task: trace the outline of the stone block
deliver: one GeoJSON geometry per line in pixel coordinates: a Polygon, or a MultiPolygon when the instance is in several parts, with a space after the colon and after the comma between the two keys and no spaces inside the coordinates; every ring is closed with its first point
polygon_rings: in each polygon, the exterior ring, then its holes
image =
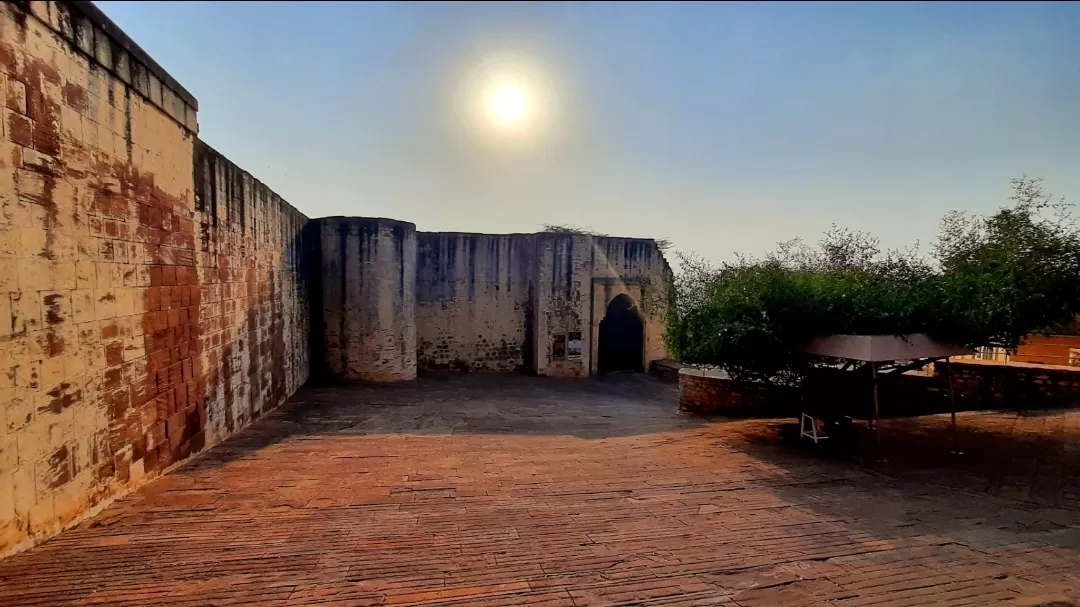
{"type": "Polygon", "coordinates": [[[17,515],[27,516],[37,501],[37,495],[34,480],[33,466],[27,466],[14,472],[11,476],[13,488],[13,492],[12,496],[13,506],[17,515]]]}
{"type": "Polygon", "coordinates": [[[19,290],[18,271],[18,262],[14,259],[10,259],[0,258],[0,294],[2,294],[19,290]]]}
{"type": "Polygon", "coordinates": [[[94,295],[95,301],[94,303],[98,321],[107,321],[113,319],[117,316],[117,297],[116,292],[112,289],[94,289],[94,295]]]}
{"type": "Polygon", "coordinates": [[[116,299],[115,306],[115,312],[116,316],[123,317],[129,316],[135,313],[136,290],[131,288],[116,288],[114,291],[116,299]]]}
{"type": "Polygon", "coordinates": [[[58,290],[74,290],[77,286],[77,278],[76,263],[73,261],[55,261],[50,263],[48,270],[53,279],[52,281],[53,287],[58,290]]]}
{"type": "Polygon", "coordinates": [[[93,484],[93,472],[88,470],[79,475],[73,477],[58,487],[53,495],[54,505],[54,515],[59,526],[65,526],[90,507],[89,498],[93,484]]]}
{"type": "Polygon", "coordinates": [[[34,137],[33,131],[34,127],[34,123],[31,118],[19,112],[5,109],[3,110],[4,124],[6,135],[11,142],[21,148],[32,148],[34,137]]]}
{"type": "Polygon", "coordinates": [[[42,326],[42,317],[38,293],[34,291],[10,293],[9,298],[11,314],[11,321],[12,333],[17,335],[39,330],[42,326]]]}
{"type": "Polygon", "coordinates": [[[71,299],[68,293],[64,292],[44,292],[41,294],[42,302],[42,307],[43,323],[46,327],[58,325],[71,321],[73,316],[71,299]]]}
{"type": "Polygon", "coordinates": [[[11,284],[8,280],[14,281],[17,277],[17,264],[13,261],[8,261],[21,256],[21,240],[18,229],[2,226],[6,215],[0,215],[0,268],[3,269],[5,278],[4,283],[4,290],[12,291],[11,284]]]}
{"type": "Polygon", "coordinates": [[[40,365],[40,384],[44,389],[48,389],[62,382],[66,376],[66,364],[65,357],[54,357],[41,360],[40,365]]]}
{"type": "MultiPolygon", "coordinates": [[[[26,88],[24,83],[14,78],[6,78],[5,107],[18,115],[26,116],[27,112],[27,101],[26,88]]],[[[4,113],[6,123],[10,120],[8,111],[4,113]]]]}
{"type": "Polygon", "coordinates": [[[40,258],[22,258],[17,260],[17,269],[18,285],[21,290],[33,292],[53,289],[56,283],[55,276],[51,273],[52,268],[48,260],[40,258]]]}
{"type": "Polygon", "coordinates": [[[13,327],[13,317],[10,298],[6,293],[0,292],[0,340],[6,340],[11,336],[13,327]]]}
{"type": "Polygon", "coordinates": [[[14,433],[4,435],[0,435],[0,477],[6,476],[15,472],[19,465],[19,453],[17,447],[18,443],[14,433]]]}
{"type": "Polygon", "coordinates": [[[16,518],[15,499],[14,472],[13,474],[0,475],[0,527],[6,523],[12,521],[16,518]]]}
{"type": "Polygon", "coordinates": [[[72,318],[75,323],[80,324],[97,320],[95,304],[95,292],[91,289],[80,289],[71,292],[72,310],[72,318]]]}
{"type": "Polygon", "coordinates": [[[35,485],[38,490],[39,499],[44,496],[56,496],[55,490],[70,482],[72,478],[72,466],[71,451],[68,444],[64,444],[34,463],[35,477],[35,485]]]}
{"type": "Polygon", "coordinates": [[[37,500],[28,513],[29,529],[30,533],[34,535],[49,535],[58,532],[60,527],[55,515],[53,498],[52,493],[44,496],[39,495],[37,500]]]}

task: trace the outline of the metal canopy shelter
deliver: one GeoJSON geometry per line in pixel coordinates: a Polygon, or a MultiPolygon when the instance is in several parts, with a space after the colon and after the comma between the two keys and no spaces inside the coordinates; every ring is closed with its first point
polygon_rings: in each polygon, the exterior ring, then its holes
{"type": "Polygon", "coordinates": [[[951,369],[951,356],[971,354],[972,350],[968,347],[939,342],[922,333],[903,335],[829,335],[812,339],[800,351],[807,354],[846,360],[843,369],[849,368],[854,361],[864,363],[869,367],[872,379],[873,392],[875,441],[880,439],[879,426],[878,371],[882,370],[894,374],[920,368],[936,360],[946,359],[951,413],[953,450],[956,450],[956,411],[951,369]]]}

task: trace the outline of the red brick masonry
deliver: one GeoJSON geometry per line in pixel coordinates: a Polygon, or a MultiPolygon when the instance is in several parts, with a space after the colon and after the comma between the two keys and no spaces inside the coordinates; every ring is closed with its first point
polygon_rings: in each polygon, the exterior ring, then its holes
{"type": "Polygon", "coordinates": [[[686,367],[678,371],[679,393],[679,407],[688,412],[700,414],[709,414],[719,412],[748,412],[761,409],[766,406],[773,393],[779,392],[775,388],[771,390],[764,385],[734,382],[724,371],[711,369],[698,369],[686,367]]]}
{"type": "MultiPolygon", "coordinates": [[[[1080,406],[1080,368],[1019,363],[1001,363],[964,360],[952,362],[953,380],[959,410],[973,410],[1003,407],[1026,409],[1080,406]]],[[[701,414],[737,411],[745,413],[756,411],[764,413],[788,409],[798,403],[799,391],[754,384],[740,384],[730,379],[724,371],[684,368],[679,371],[679,404],[684,411],[701,414]]],[[[939,362],[934,365],[934,376],[909,375],[882,380],[880,395],[884,414],[921,414],[949,411],[946,363],[939,362]]],[[[850,397],[852,386],[845,384],[843,374],[838,372],[836,391],[850,397]]]]}

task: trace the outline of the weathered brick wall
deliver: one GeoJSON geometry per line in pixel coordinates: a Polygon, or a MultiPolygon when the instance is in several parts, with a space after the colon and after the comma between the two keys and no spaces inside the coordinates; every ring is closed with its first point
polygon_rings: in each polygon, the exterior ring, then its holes
{"type": "Polygon", "coordinates": [[[589,330],[593,319],[590,313],[593,269],[593,237],[583,235],[542,233],[536,235],[535,295],[536,339],[536,374],[563,377],[583,377],[589,375],[590,363],[588,340],[589,330]],[[553,354],[553,341],[555,335],[567,335],[570,331],[581,332],[584,344],[580,359],[557,358],[553,354]]]}
{"type": "Polygon", "coordinates": [[[305,229],[310,240],[311,264],[318,269],[313,291],[313,352],[321,354],[316,366],[316,373],[327,378],[374,381],[397,381],[415,378],[417,370],[415,305],[417,239],[414,224],[384,219],[345,217],[313,219],[305,229]]]}
{"type": "MultiPolygon", "coordinates": [[[[988,407],[1001,406],[1030,409],[1080,405],[1080,368],[1011,362],[1007,364],[966,360],[952,363],[953,381],[958,407],[970,408],[974,406],[988,407]]],[[[935,377],[943,382],[948,370],[944,362],[935,363],[935,377]]]]}
{"type": "MultiPolygon", "coordinates": [[[[195,147],[195,172],[198,285],[197,317],[189,318],[198,337],[196,368],[204,384],[198,391],[205,396],[206,443],[215,444],[284,402],[308,377],[309,296],[302,234],[307,218],[260,182],[199,140],[195,147]]],[[[158,313],[157,328],[169,321],[158,313]]]]}
{"type": "Polygon", "coordinates": [[[0,554],[9,553],[51,534],[235,430],[283,400],[306,376],[306,309],[298,261],[288,245],[297,238],[304,218],[227,162],[200,145],[200,155],[215,167],[217,195],[195,186],[196,101],[89,3],[33,2],[0,6],[0,98],[4,103],[0,149],[0,475],[0,554]]]}
{"type": "Polygon", "coordinates": [[[672,271],[652,240],[549,233],[501,235],[422,233],[418,234],[417,314],[418,355],[421,369],[449,368],[499,371],[522,370],[548,376],[581,377],[595,374],[599,325],[612,298],[627,293],[644,314],[644,367],[667,356],[663,340],[667,293],[672,271]],[[554,356],[553,345],[555,335],[568,340],[573,332],[581,333],[582,351],[579,358],[554,356]]]}
{"type": "MultiPolygon", "coordinates": [[[[194,263],[194,244],[191,152],[194,136],[183,99],[175,116],[163,110],[165,89],[173,101],[180,98],[158,78],[151,98],[147,65],[68,5],[34,2],[29,15],[9,2],[0,7],[0,67],[5,100],[0,172],[0,199],[3,205],[0,233],[0,346],[4,372],[0,374],[0,400],[5,406],[0,433],[0,553],[55,532],[70,521],[139,481],[149,472],[145,455],[169,441],[152,430],[173,414],[165,407],[158,411],[158,399],[183,389],[184,372],[193,373],[191,355],[176,358],[178,380],[152,371],[148,354],[153,348],[153,332],[146,326],[151,295],[165,267],[186,286],[194,263]]],[[[171,346],[188,351],[192,340],[185,334],[171,346]]],[[[177,318],[191,309],[179,304],[166,308],[177,318]]]]}
{"type": "MultiPolygon", "coordinates": [[[[681,409],[698,414],[731,413],[762,415],[797,415],[802,411],[812,412],[826,410],[862,419],[873,418],[873,393],[869,373],[864,369],[857,372],[820,368],[815,378],[800,388],[732,381],[725,372],[715,369],[687,368],[678,370],[681,409]]],[[[933,377],[916,375],[884,375],[879,380],[879,413],[884,417],[940,413],[949,411],[949,402],[942,382],[933,377]]]]}
{"type": "Polygon", "coordinates": [[[662,381],[667,382],[677,383],[679,379],[679,371],[687,365],[668,359],[653,360],[648,370],[650,375],[662,381]]]}
{"type": "Polygon", "coordinates": [[[679,406],[681,410],[696,414],[705,415],[719,413],[744,413],[750,411],[766,412],[770,404],[776,402],[778,389],[770,389],[763,384],[739,383],[731,380],[724,371],[689,368],[683,368],[678,371],[679,395],[679,406]]]}
{"type": "MultiPolygon", "coordinates": [[[[705,414],[734,410],[752,410],[767,414],[794,413],[818,403],[864,420],[873,416],[872,386],[868,373],[821,369],[817,380],[809,386],[797,389],[777,387],[767,388],[761,384],[737,384],[720,371],[685,368],[679,371],[680,407],[691,412],[705,414]]],[[[1034,409],[1077,406],[1080,402],[1080,368],[1030,364],[953,360],[952,365],[952,386],[955,391],[955,406],[958,411],[999,408],[1034,409]]],[[[951,409],[947,364],[942,361],[935,363],[933,376],[910,374],[899,375],[885,374],[879,376],[879,409],[881,417],[894,417],[945,413],[951,409]]]]}
{"type": "Polygon", "coordinates": [[[666,304],[673,273],[653,240],[556,234],[537,234],[537,372],[542,375],[563,376],[588,376],[596,373],[599,347],[599,327],[612,300],[622,294],[629,296],[644,317],[644,369],[648,369],[652,361],[666,359],[666,347],[663,340],[666,320],[666,304]],[[581,330],[583,343],[581,360],[559,360],[552,356],[553,336],[581,330]]]}
{"type": "Polygon", "coordinates": [[[517,371],[531,369],[532,273],[535,246],[533,235],[498,235],[447,233],[418,233],[416,312],[417,353],[420,370],[451,369],[478,371],[517,371]]]}
{"type": "Polygon", "coordinates": [[[612,300],[620,294],[627,294],[642,311],[645,317],[645,370],[654,362],[668,357],[664,338],[666,327],[668,293],[673,277],[671,269],[663,254],[652,240],[609,237],[595,239],[594,252],[593,285],[593,314],[594,318],[591,348],[591,356],[595,361],[598,351],[598,338],[599,324],[612,300]]]}

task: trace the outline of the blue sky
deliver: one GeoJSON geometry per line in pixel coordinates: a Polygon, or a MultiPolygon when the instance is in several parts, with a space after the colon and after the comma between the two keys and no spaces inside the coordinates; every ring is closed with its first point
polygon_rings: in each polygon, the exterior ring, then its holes
{"type": "Polygon", "coordinates": [[[677,248],[717,260],[769,250],[777,241],[798,236],[814,241],[832,223],[872,232],[893,248],[933,239],[939,218],[951,208],[988,212],[1005,203],[1009,178],[1024,173],[1045,178],[1048,190],[1080,198],[1080,4],[980,3],[946,4],[494,4],[102,2],[96,3],[200,101],[201,137],[309,215],[383,216],[412,221],[423,231],[529,232],[546,223],[574,224],[617,235],[672,238],[677,248]],[[462,73],[482,57],[509,52],[542,66],[559,108],[558,119],[529,149],[506,152],[471,139],[448,109],[462,73]]]}

